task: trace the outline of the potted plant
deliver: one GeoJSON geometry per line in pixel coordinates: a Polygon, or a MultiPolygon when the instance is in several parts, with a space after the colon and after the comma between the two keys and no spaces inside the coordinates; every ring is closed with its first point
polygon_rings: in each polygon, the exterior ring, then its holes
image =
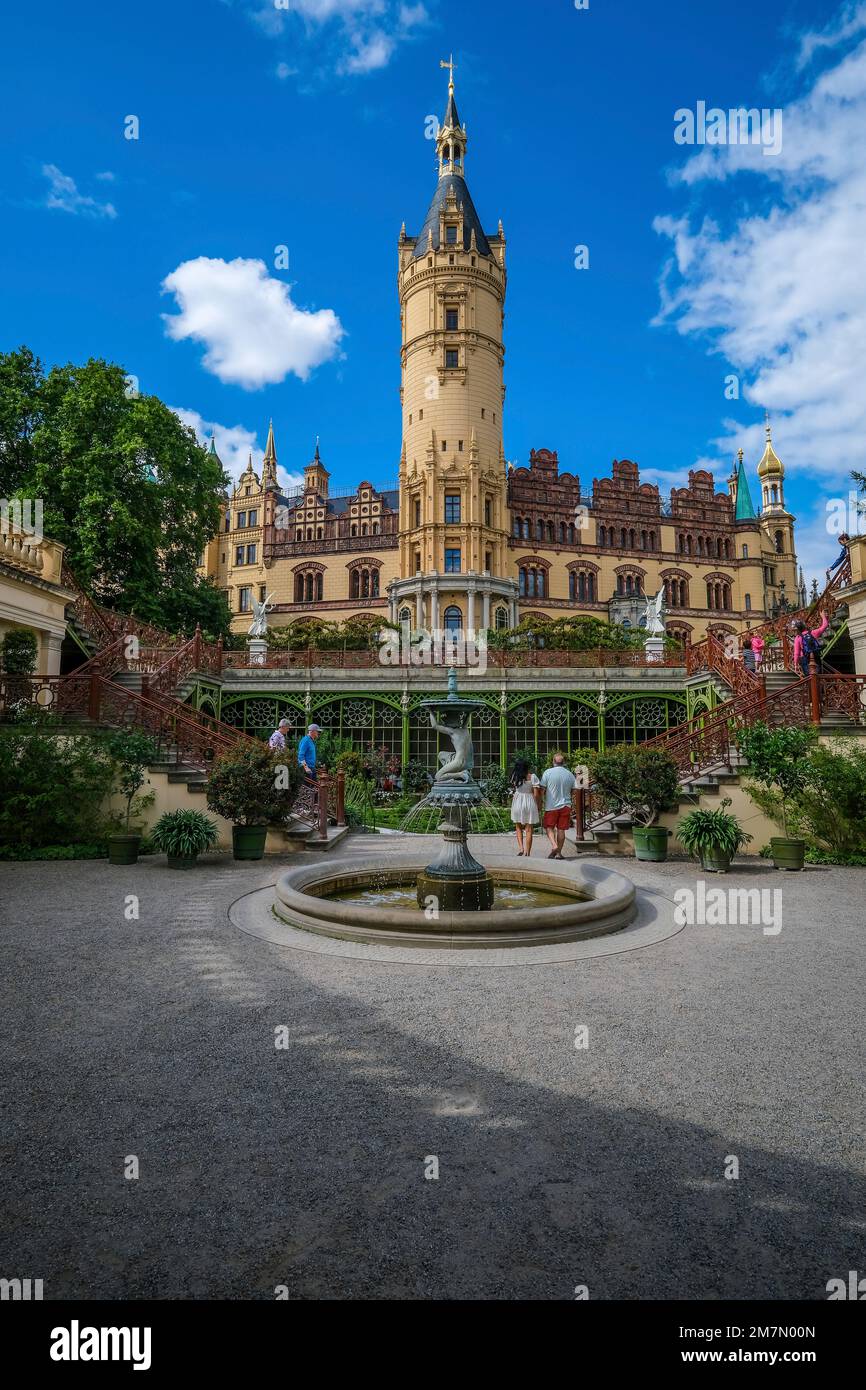
{"type": "Polygon", "coordinates": [[[731,805],[730,799],[724,799],[717,810],[695,809],[687,814],[680,822],[677,828],[677,838],[689,854],[699,858],[704,871],[724,873],[728,871],[731,861],[738,850],[753,838],[725,808],[731,805]]]}
{"type": "Polygon", "coordinates": [[[148,736],[134,730],[115,734],[108,740],[108,753],[118,770],[116,786],[125,800],[125,830],[110,832],[107,838],[109,862],[114,865],[128,865],[137,862],[142,837],[141,833],[130,829],[133,806],[137,799],[137,810],[142,810],[154,797],[140,798],[138,794],[145,783],[147,767],[157,759],[158,751],[153,740],[148,736]]]}
{"type": "Polygon", "coordinates": [[[162,814],[151,832],[151,841],[155,849],[167,855],[169,869],[189,869],[196,865],[199,854],[212,847],[217,842],[217,828],[215,822],[202,812],[196,810],[180,809],[162,814]]]}
{"type": "Polygon", "coordinates": [[[593,755],[590,762],[590,776],[595,788],[617,813],[628,810],[632,815],[635,853],[637,860],[661,862],[667,858],[670,830],[655,823],[662,812],[676,803],[679,790],[679,775],[675,761],[664,750],[629,746],[624,746],[593,755]]]}
{"type": "Polygon", "coordinates": [[[206,803],[210,809],[233,823],[233,854],[237,861],[263,858],[268,824],[282,820],[289,814],[298,780],[297,764],[284,754],[275,754],[266,744],[250,740],[238,745],[218,758],[209,774],[206,803]]]}
{"type": "Polygon", "coordinates": [[[806,844],[804,839],[788,836],[790,806],[806,789],[812,779],[813,771],[809,758],[817,737],[811,728],[789,727],[770,727],[762,722],[740,730],[737,741],[739,749],[748,762],[748,775],[768,791],[777,792],[781,809],[783,836],[770,838],[771,854],[776,868],[792,871],[803,870],[806,844]]]}

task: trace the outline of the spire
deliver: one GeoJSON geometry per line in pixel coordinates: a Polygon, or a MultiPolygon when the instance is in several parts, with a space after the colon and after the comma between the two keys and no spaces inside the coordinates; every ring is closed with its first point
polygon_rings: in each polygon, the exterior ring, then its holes
{"type": "Polygon", "coordinates": [[[747,475],[745,470],[743,450],[740,448],[738,455],[738,465],[735,488],[735,521],[744,521],[755,520],[757,516],[751,495],[747,475]]]}
{"type": "Polygon", "coordinates": [[[758,476],[763,478],[771,474],[776,475],[780,478],[784,477],[784,468],[781,461],[773,448],[772,435],[769,412],[765,410],[765,425],[766,443],[764,452],[757,468],[758,476]]]}
{"type": "Polygon", "coordinates": [[[439,157],[439,177],[456,174],[462,176],[467,139],[465,127],[461,125],[454,95],[454,65],[452,56],[448,62],[440,60],[440,67],[449,69],[448,99],[444,117],[438,131],[436,144],[439,157]]]}
{"type": "Polygon", "coordinates": [[[272,418],[269,422],[269,427],[262,469],[262,486],[267,487],[277,487],[277,461],[272,418]]]}
{"type": "Polygon", "coordinates": [[[451,54],[448,61],[440,60],[440,68],[449,68],[448,101],[443,125],[450,128],[461,128],[454,95],[454,80],[453,76],[456,65],[453,61],[453,54],[451,54]]]}

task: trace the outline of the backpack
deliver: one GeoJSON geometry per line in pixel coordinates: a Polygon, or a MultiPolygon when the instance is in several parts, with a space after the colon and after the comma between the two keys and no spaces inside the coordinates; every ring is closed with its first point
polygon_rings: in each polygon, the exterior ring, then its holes
{"type": "Polygon", "coordinates": [[[818,656],[821,651],[821,643],[812,633],[807,631],[802,634],[802,651],[804,655],[811,656],[813,655],[818,656]]]}

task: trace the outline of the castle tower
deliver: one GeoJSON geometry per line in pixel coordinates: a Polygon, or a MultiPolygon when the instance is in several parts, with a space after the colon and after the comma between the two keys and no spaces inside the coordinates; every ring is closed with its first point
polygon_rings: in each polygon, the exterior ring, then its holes
{"type": "Polygon", "coordinates": [[[474,630],[517,622],[517,588],[506,576],[508,565],[508,519],[502,431],[504,345],[502,334],[506,285],[505,242],[501,221],[496,235],[485,234],[464,178],[468,134],[457,113],[452,65],[449,61],[448,101],[436,141],[439,170],[437,187],[418,236],[408,237],[403,226],[399,240],[398,286],[402,323],[401,388],[403,441],[400,468],[400,578],[388,586],[393,619],[409,618],[415,627],[474,630]]]}
{"type": "Polygon", "coordinates": [[[275,448],[273,421],[270,420],[268,433],[262,468],[262,489],[276,489],[278,485],[277,480],[277,458],[275,448]]]}
{"type": "Polygon", "coordinates": [[[761,528],[764,535],[765,591],[765,605],[770,612],[775,602],[782,596],[796,607],[800,587],[794,537],[794,517],[786,510],[784,496],[784,467],[773,446],[769,413],[766,414],[766,446],[757,470],[761,486],[762,503],[760,515],[761,528]]]}

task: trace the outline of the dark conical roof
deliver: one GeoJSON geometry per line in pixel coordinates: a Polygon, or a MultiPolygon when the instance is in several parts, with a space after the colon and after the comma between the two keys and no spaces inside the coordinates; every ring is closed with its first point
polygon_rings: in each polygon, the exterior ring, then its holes
{"type": "Polygon", "coordinates": [[[453,90],[449,90],[449,94],[447,106],[442,125],[444,129],[451,128],[460,128],[461,124],[457,109],[453,90]]]}
{"type": "Polygon", "coordinates": [[[450,174],[440,178],[438,185],[417,238],[414,254],[416,258],[426,254],[430,231],[432,231],[432,242],[434,249],[440,249],[440,210],[444,207],[450,192],[454,193],[458,207],[462,204],[464,234],[463,249],[469,251],[472,232],[474,228],[478,253],[489,257],[491,250],[466,183],[460,175],[450,174]]]}

